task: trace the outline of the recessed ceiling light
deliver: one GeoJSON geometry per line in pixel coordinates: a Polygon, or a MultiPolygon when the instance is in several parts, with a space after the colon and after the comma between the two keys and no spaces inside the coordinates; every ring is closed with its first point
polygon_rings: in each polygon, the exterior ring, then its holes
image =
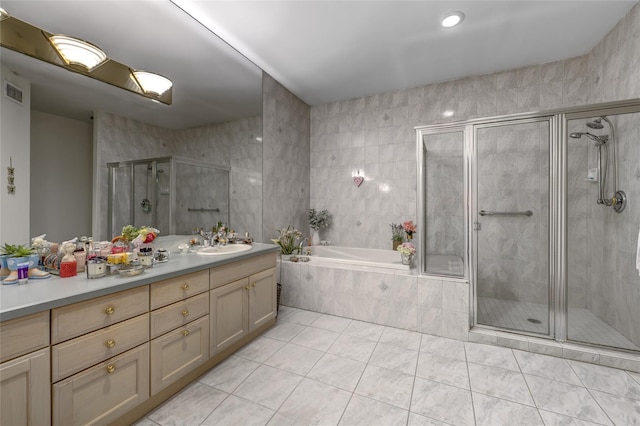
{"type": "Polygon", "coordinates": [[[452,12],[447,15],[443,20],[442,22],[442,26],[447,28],[452,27],[459,24],[460,23],[464,20],[465,16],[463,12],[455,11],[457,12],[452,12]]]}
{"type": "Polygon", "coordinates": [[[454,115],[454,111],[450,110],[447,110],[443,112],[443,116],[446,117],[450,117],[454,115]]]}

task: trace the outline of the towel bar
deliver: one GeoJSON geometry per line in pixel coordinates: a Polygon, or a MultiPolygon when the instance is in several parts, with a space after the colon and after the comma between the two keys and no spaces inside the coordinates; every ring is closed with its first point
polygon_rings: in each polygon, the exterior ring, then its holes
{"type": "Polygon", "coordinates": [[[482,216],[527,216],[529,217],[533,215],[533,211],[529,210],[521,212],[494,212],[490,211],[480,210],[479,213],[482,216]]]}

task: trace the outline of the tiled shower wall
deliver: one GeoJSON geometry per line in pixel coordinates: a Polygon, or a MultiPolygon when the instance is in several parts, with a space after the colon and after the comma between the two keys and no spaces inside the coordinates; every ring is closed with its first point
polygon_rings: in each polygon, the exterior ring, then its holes
{"type": "Polygon", "coordinates": [[[309,106],[298,98],[267,74],[263,72],[263,110],[264,124],[263,149],[264,161],[263,180],[264,184],[263,197],[263,242],[270,242],[270,238],[276,238],[276,230],[291,225],[308,234],[307,213],[309,206],[309,106]]]}
{"type": "MultiPolygon", "coordinates": [[[[98,235],[100,239],[111,238],[107,235],[108,175],[106,163],[169,156],[178,156],[203,161],[222,166],[231,167],[230,206],[232,225],[238,232],[248,232],[259,239],[262,222],[262,144],[256,139],[262,135],[262,117],[245,118],[231,122],[211,125],[185,130],[174,130],[161,128],[104,112],[95,112],[94,119],[97,185],[95,194],[98,214],[94,216],[94,239],[98,235]]],[[[180,188],[179,191],[194,191],[186,198],[196,200],[200,194],[192,188],[180,188]]],[[[212,217],[210,221],[201,223],[198,227],[212,226],[217,219],[212,217]]]]}

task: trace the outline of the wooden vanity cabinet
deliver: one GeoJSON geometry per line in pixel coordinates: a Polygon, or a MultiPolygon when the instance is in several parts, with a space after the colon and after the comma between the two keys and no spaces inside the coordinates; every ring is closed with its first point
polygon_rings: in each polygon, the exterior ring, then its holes
{"type": "Polygon", "coordinates": [[[2,343],[0,347],[0,372],[0,425],[50,425],[50,409],[51,405],[50,370],[49,329],[49,310],[36,314],[0,323],[0,339],[2,343]]]}

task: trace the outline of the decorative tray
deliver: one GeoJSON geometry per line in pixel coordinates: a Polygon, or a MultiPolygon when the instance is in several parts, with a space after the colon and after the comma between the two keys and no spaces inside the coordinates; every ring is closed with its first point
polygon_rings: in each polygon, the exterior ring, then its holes
{"type": "Polygon", "coordinates": [[[130,277],[135,276],[140,274],[144,271],[145,267],[141,265],[129,265],[131,266],[126,266],[119,269],[119,275],[125,277],[130,277]]]}

